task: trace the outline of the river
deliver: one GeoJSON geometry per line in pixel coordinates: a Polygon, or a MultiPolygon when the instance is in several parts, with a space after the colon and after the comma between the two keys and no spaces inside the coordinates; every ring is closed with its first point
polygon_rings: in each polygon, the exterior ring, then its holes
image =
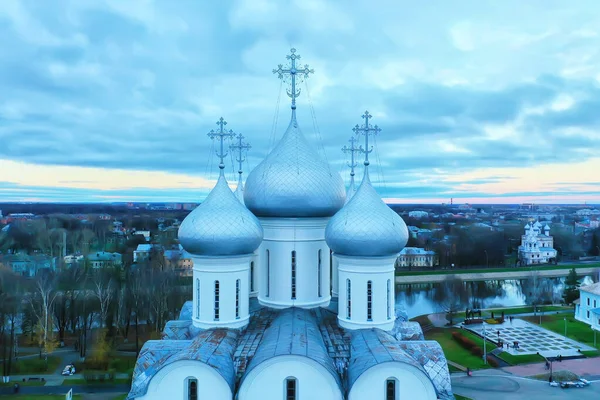
{"type": "MultiPolygon", "coordinates": [[[[543,298],[545,302],[560,302],[564,288],[565,277],[539,278],[540,282],[534,283],[527,279],[515,280],[493,280],[466,282],[461,282],[459,287],[451,292],[459,294],[453,296],[462,308],[479,308],[522,306],[528,304],[528,297],[534,297],[534,293],[538,293],[539,298],[543,298]]],[[[405,310],[409,318],[431,313],[442,312],[447,304],[447,297],[443,291],[448,291],[448,287],[442,287],[443,283],[427,283],[423,284],[396,284],[396,307],[405,310]]],[[[597,277],[585,276],[580,281],[582,286],[594,283],[597,277]]]]}

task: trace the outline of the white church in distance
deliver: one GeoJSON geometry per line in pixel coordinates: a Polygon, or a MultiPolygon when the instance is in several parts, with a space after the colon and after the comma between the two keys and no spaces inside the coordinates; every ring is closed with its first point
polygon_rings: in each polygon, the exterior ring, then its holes
{"type": "Polygon", "coordinates": [[[553,248],[553,238],[550,234],[550,227],[546,224],[543,229],[543,234],[542,231],[542,224],[538,221],[530,225],[529,222],[525,227],[525,232],[522,236],[521,244],[518,249],[518,258],[520,265],[524,266],[536,264],[548,264],[556,261],[558,251],[553,248]]]}
{"type": "MultiPolygon", "coordinates": [[[[224,129],[223,118],[218,122],[219,130],[208,134],[220,140],[220,175],[215,186],[202,204],[189,214],[179,228],[179,241],[193,261],[193,300],[185,303],[177,320],[166,323],[162,340],[148,340],[139,354],[128,399],[159,400],[343,400],[454,399],[447,364],[442,349],[436,341],[425,341],[419,324],[407,321],[395,308],[394,261],[408,240],[408,230],[402,218],[385,204],[369,180],[369,136],[381,130],[371,124],[368,111],[363,116],[364,124],[353,129],[357,137],[364,139],[365,147],[354,149],[364,155],[364,176],[358,188],[354,187],[354,158],[352,162],[352,180],[347,194],[341,176],[324,161],[303,136],[296,118],[297,83],[313,71],[296,65],[299,57],[292,48],[289,67],[280,66],[274,72],[290,81],[291,121],[279,143],[249,175],[244,188],[241,176],[235,194],[229,187],[224,175],[224,139],[235,134],[224,129]]],[[[243,146],[242,137],[238,136],[240,153],[243,146]]]]}

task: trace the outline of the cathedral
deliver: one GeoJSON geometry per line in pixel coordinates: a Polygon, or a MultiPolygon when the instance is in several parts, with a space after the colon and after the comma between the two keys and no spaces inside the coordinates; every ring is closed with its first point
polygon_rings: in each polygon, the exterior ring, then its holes
{"type": "Polygon", "coordinates": [[[189,214],[179,228],[179,241],[193,262],[193,300],[183,304],[178,320],[167,322],[161,339],[145,342],[137,360],[128,399],[153,400],[343,400],[454,399],[446,360],[439,343],[425,340],[419,323],[408,321],[402,311],[395,309],[394,262],[408,241],[408,229],[401,217],[385,204],[372,185],[369,176],[369,137],[380,131],[366,111],[363,116],[364,123],[355,127],[351,148],[344,147],[352,154],[350,187],[347,191],[341,176],[324,161],[302,133],[296,115],[296,99],[300,94],[298,84],[314,71],[297,65],[300,56],[292,48],[288,66],[279,65],[273,72],[290,84],[291,111],[290,122],[283,136],[266,158],[250,172],[244,186],[241,171],[243,136],[224,129],[226,123],[222,118],[208,135],[219,140],[220,174],[216,184],[203,203],[189,214]],[[231,190],[224,174],[225,138],[237,139],[230,148],[239,150],[239,180],[235,192],[231,190]],[[354,187],[355,152],[364,155],[362,183],[354,187]],[[364,146],[355,147],[357,139],[363,141],[364,146]]]}

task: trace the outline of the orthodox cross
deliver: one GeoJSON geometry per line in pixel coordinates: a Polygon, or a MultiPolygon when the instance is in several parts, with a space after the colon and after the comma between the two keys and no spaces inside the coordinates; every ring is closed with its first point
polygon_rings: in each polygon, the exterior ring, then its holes
{"type": "Polygon", "coordinates": [[[369,123],[369,119],[373,117],[366,110],[362,117],[365,121],[365,124],[361,126],[357,125],[353,129],[356,135],[364,134],[365,138],[365,148],[360,150],[360,152],[365,154],[365,158],[364,165],[367,166],[371,163],[369,163],[368,155],[373,151],[372,146],[369,149],[369,135],[375,135],[382,130],[376,125],[372,126],[369,123]]]}
{"type": "Polygon", "coordinates": [[[300,81],[304,78],[308,78],[310,73],[314,73],[314,69],[309,69],[309,67],[306,63],[302,69],[296,66],[296,60],[300,60],[301,56],[296,54],[296,49],[292,48],[290,51],[291,54],[286,56],[286,59],[291,60],[289,68],[284,68],[282,64],[279,64],[277,69],[273,69],[273,73],[278,75],[279,79],[285,80],[287,76],[291,77],[291,90],[287,89],[287,94],[292,100],[292,110],[296,110],[296,98],[300,96],[301,89],[296,87],[296,82],[297,76],[300,81]]]}
{"type": "Polygon", "coordinates": [[[223,128],[228,123],[221,117],[216,123],[219,127],[218,131],[211,130],[207,135],[212,139],[219,136],[220,144],[220,150],[216,150],[216,156],[220,158],[220,162],[219,166],[220,170],[220,174],[223,175],[223,171],[225,167],[224,160],[228,153],[224,149],[224,140],[226,137],[229,138],[235,137],[236,134],[231,130],[228,131],[223,128]]]}
{"type": "Polygon", "coordinates": [[[351,144],[349,148],[346,144],[341,150],[345,153],[350,153],[351,157],[351,161],[347,164],[351,169],[350,177],[354,177],[355,174],[354,169],[358,164],[355,161],[355,153],[360,153],[362,150],[362,146],[360,146],[356,147],[355,144],[359,141],[354,137],[352,137],[348,140],[351,144]]]}
{"type": "Polygon", "coordinates": [[[238,156],[236,156],[236,160],[239,164],[239,167],[238,172],[241,179],[242,171],[242,164],[245,160],[245,158],[243,158],[243,150],[247,150],[251,148],[250,144],[241,142],[244,138],[244,137],[241,133],[236,136],[237,142],[237,144],[231,144],[230,147],[231,150],[238,150],[238,156]]]}

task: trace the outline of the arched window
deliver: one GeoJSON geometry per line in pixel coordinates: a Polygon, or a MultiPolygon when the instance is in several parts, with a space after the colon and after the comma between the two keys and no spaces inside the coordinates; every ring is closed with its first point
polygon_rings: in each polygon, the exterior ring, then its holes
{"type": "Polygon", "coordinates": [[[296,299],[296,251],[292,251],[291,254],[291,299],[294,300],[296,299]]]}
{"type": "Polygon", "coordinates": [[[391,281],[389,278],[387,281],[387,318],[388,320],[392,318],[391,313],[391,281]]]}
{"type": "MultiPolygon", "coordinates": [[[[330,265],[329,263],[330,269],[330,296],[333,296],[333,286],[334,282],[333,275],[333,260],[332,255],[333,253],[330,249],[330,265]]],[[[339,290],[339,287],[338,289],[335,290],[339,290]]]]}
{"type": "Polygon", "coordinates": [[[188,378],[187,381],[187,399],[190,400],[197,400],[198,398],[198,394],[197,379],[193,378],[188,378]]]}
{"type": "Polygon", "coordinates": [[[240,304],[240,289],[241,281],[242,280],[238,279],[236,281],[236,294],[235,311],[236,319],[238,319],[240,318],[239,314],[240,304]]]}
{"type": "Polygon", "coordinates": [[[196,280],[196,318],[200,318],[200,281],[198,277],[196,280]]]}
{"type": "Polygon", "coordinates": [[[270,293],[270,251],[268,250],[266,250],[266,259],[267,257],[266,268],[267,282],[266,289],[266,297],[269,297],[270,293]]]}
{"type": "Polygon", "coordinates": [[[386,380],[385,387],[385,400],[398,400],[396,382],[397,380],[394,378],[389,378],[386,380]]]}
{"type": "Polygon", "coordinates": [[[219,307],[220,305],[220,286],[219,281],[215,281],[214,286],[215,287],[214,292],[214,319],[215,321],[219,321],[219,317],[220,311],[219,307]]]}
{"type": "Polygon", "coordinates": [[[254,292],[254,262],[252,261],[250,265],[250,291],[253,292],[254,292]]]}
{"type": "Polygon", "coordinates": [[[372,321],[372,281],[368,281],[367,284],[367,319],[368,321],[372,321]]]}
{"type": "Polygon", "coordinates": [[[285,400],[297,400],[297,382],[296,378],[290,377],[285,379],[285,400]]]}
{"type": "Polygon", "coordinates": [[[321,290],[322,284],[322,257],[321,259],[322,250],[318,250],[318,269],[317,273],[318,283],[317,287],[318,289],[318,297],[322,297],[322,288],[321,290]]]}
{"type": "Polygon", "coordinates": [[[346,295],[347,303],[347,314],[346,318],[349,319],[351,318],[351,283],[350,279],[347,279],[347,297],[346,295]]]}

